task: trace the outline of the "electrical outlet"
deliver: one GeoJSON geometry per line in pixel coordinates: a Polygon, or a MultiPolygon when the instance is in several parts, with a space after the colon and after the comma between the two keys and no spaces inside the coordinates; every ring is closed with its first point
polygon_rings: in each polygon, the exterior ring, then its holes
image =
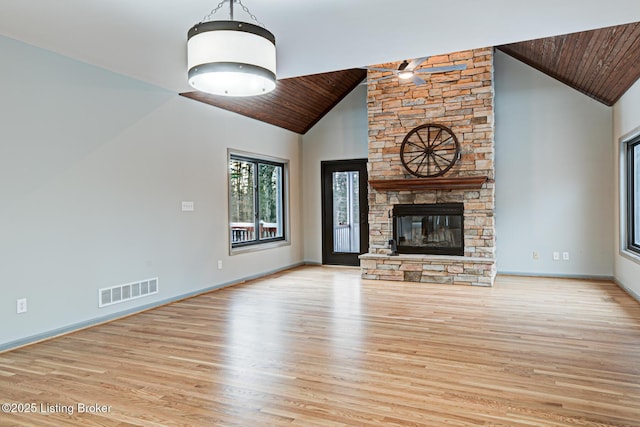
{"type": "Polygon", "coordinates": [[[560,253],[558,252],[553,252],[552,256],[554,261],[558,261],[560,258],[560,253]]]}
{"type": "Polygon", "coordinates": [[[17,314],[27,313],[27,299],[25,298],[21,298],[16,301],[16,308],[17,314]]]}
{"type": "Polygon", "coordinates": [[[218,260],[217,263],[217,268],[220,270],[224,269],[223,268],[222,260],[218,260]]]}
{"type": "Polygon", "coordinates": [[[534,260],[539,260],[539,252],[537,251],[533,251],[533,255],[532,255],[534,260]]]}
{"type": "Polygon", "coordinates": [[[569,252],[563,252],[562,254],[562,258],[564,261],[568,261],[570,259],[569,254],[569,252]]]}

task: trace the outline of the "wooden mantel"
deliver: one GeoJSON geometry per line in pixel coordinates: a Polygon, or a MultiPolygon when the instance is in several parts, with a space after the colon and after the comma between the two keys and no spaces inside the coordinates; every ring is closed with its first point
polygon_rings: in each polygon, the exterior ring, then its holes
{"type": "Polygon", "coordinates": [[[400,191],[423,190],[432,190],[471,189],[480,189],[484,183],[488,181],[488,176],[470,176],[468,177],[445,177],[423,178],[394,179],[376,180],[370,180],[369,183],[373,188],[379,191],[400,191]]]}

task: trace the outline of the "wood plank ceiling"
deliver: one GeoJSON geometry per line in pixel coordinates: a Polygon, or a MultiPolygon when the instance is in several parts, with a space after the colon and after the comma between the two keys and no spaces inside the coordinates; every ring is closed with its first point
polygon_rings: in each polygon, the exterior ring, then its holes
{"type": "MultiPolygon", "coordinates": [[[[640,78],[640,22],[618,26],[498,46],[498,49],[606,105],[611,106],[640,78]]],[[[346,70],[279,80],[277,87],[273,92],[262,96],[245,98],[232,98],[210,95],[198,92],[187,92],[180,95],[299,133],[304,134],[349,93],[366,77],[366,69],[350,69],[346,70]]]]}
{"type": "Polygon", "coordinates": [[[366,78],[367,69],[349,69],[341,71],[278,80],[276,89],[268,94],[254,97],[228,97],[205,94],[200,92],[188,92],[180,95],[193,99],[292,131],[303,135],[361,82],[366,78]]]}
{"type": "Polygon", "coordinates": [[[608,106],[612,106],[640,77],[640,23],[629,24],[570,34],[498,46],[498,49],[608,106]]]}

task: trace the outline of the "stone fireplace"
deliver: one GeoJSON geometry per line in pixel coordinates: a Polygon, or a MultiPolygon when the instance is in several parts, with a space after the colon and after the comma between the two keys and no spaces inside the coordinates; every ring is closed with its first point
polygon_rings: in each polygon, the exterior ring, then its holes
{"type": "MultiPolygon", "coordinates": [[[[369,183],[369,252],[361,256],[362,278],[371,279],[492,286],[496,272],[495,260],[494,121],[493,48],[466,51],[432,57],[420,67],[434,67],[465,64],[466,69],[428,75],[426,84],[399,83],[397,79],[374,80],[383,76],[382,71],[369,71],[368,101],[369,143],[368,167],[369,183]],[[460,157],[443,176],[428,178],[415,177],[405,169],[400,157],[400,147],[405,136],[413,129],[426,123],[446,126],[456,135],[460,146],[460,157]],[[454,213],[432,214],[419,210],[439,205],[447,209],[460,209],[463,213],[454,220],[454,213]],[[390,241],[396,242],[398,254],[391,255],[390,241]]],[[[381,64],[385,68],[398,68],[399,63],[381,64]]]]}

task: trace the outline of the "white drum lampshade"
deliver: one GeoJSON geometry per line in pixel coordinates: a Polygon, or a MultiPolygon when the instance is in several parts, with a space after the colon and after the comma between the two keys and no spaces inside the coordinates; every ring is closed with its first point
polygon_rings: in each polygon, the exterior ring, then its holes
{"type": "Polygon", "coordinates": [[[248,23],[236,21],[211,21],[197,24],[189,30],[187,46],[188,66],[188,80],[190,85],[199,91],[216,95],[231,96],[253,96],[267,93],[276,88],[276,53],[275,38],[272,33],[262,27],[248,23]]]}

